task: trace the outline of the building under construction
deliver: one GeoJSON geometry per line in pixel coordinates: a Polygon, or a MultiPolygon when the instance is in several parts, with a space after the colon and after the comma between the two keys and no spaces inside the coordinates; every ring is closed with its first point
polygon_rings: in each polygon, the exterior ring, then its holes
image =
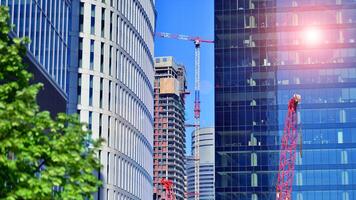
{"type": "Polygon", "coordinates": [[[172,181],[172,194],[169,198],[174,198],[178,200],[184,199],[185,189],[185,171],[184,167],[185,143],[185,128],[184,124],[185,120],[185,96],[187,87],[185,67],[176,63],[172,57],[159,57],[155,59],[155,72],[154,95],[154,200],[166,200],[168,191],[167,190],[162,183],[162,180],[167,180],[172,181]]]}

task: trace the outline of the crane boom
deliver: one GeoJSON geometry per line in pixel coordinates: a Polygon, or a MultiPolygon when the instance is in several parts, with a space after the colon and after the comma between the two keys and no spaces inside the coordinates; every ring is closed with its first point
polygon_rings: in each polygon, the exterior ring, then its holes
{"type": "Polygon", "coordinates": [[[294,175],[295,162],[296,156],[296,151],[298,139],[297,126],[297,107],[301,100],[301,96],[295,93],[288,103],[288,112],[285,121],[284,132],[282,138],[281,144],[280,155],[279,167],[277,184],[276,189],[276,200],[291,200],[292,196],[292,187],[294,175]]]}
{"type": "Polygon", "coordinates": [[[192,42],[198,41],[200,43],[214,43],[214,41],[212,40],[206,40],[201,38],[197,36],[191,36],[179,34],[175,34],[163,32],[156,32],[156,34],[155,35],[162,38],[167,38],[181,40],[190,41],[194,41],[192,42]]]}

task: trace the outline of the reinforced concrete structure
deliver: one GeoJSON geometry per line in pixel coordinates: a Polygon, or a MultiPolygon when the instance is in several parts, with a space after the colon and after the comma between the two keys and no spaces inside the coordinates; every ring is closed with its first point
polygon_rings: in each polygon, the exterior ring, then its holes
{"type": "Polygon", "coordinates": [[[102,167],[97,177],[103,181],[103,185],[95,195],[95,199],[100,200],[122,199],[145,200],[152,199],[153,185],[153,100],[154,65],[153,57],[154,45],[155,19],[155,0],[79,0],[72,3],[73,12],[72,17],[72,33],[71,72],[75,74],[75,69],[79,72],[78,76],[72,76],[71,82],[77,84],[70,88],[70,103],[69,108],[71,112],[79,112],[81,121],[88,123],[94,138],[102,138],[106,141],[98,154],[102,167]]]}
{"type": "Polygon", "coordinates": [[[192,155],[187,157],[186,171],[187,175],[187,200],[194,200],[197,195],[200,200],[215,200],[215,193],[214,186],[215,180],[214,165],[215,161],[214,144],[214,138],[215,132],[214,128],[200,128],[198,132],[200,137],[196,137],[196,132],[194,131],[192,135],[192,155]],[[194,162],[196,158],[199,158],[199,192],[195,191],[195,162],[194,162]],[[199,144],[199,155],[195,155],[195,149],[197,144],[199,144]],[[196,142],[197,138],[199,138],[199,143],[196,142]]]}
{"type": "Polygon", "coordinates": [[[37,96],[37,100],[41,110],[49,110],[53,117],[57,112],[66,112],[66,106],[68,99],[67,93],[68,89],[68,62],[69,40],[69,33],[68,29],[69,21],[69,16],[71,8],[71,0],[58,0],[54,1],[48,0],[37,1],[33,0],[22,1],[16,0],[6,0],[0,1],[0,6],[8,6],[10,15],[10,23],[14,25],[10,37],[27,37],[32,41],[27,46],[27,55],[23,61],[28,65],[28,69],[33,75],[33,82],[42,82],[44,87],[37,96]]]}
{"type": "Polygon", "coordinates": [[[177,200],[183,200],[185,192],[185,96],[187,87],[185,67],[176,63],[172,57],[157,57],[155,60],[154,109],[154,200],[166,200],[166,192],[161,182],[162,179],[170,179],[173,183],[173,192],[177,200]]]}

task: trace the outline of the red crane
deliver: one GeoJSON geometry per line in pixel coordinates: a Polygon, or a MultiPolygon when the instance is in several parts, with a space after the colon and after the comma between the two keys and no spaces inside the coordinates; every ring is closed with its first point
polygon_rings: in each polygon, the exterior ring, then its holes
{"type": "Polygon", "coordinates": [[[161,179],[161,183],[165,189],[166,193],[166,198],[164,199],[169,200],[175,200],[175,196],[172,189],[173,183],[171,180],[165,179],[161,179]]]}
{"type": "Polygon", "coordinates": [[[292,187],[294,175],[295,164],[297,143],[298,143],[297,122],[297,109],[298,105],[301,101],[301,96],[295,93],[288,103],[288,112],[285,121],[284,132],[282,137],[280,153],[279,169],[278,174],[278,180],[276,188],[276,200],[291,200],[292,196],[292,187]]]}
{"type": "MultiPolygon", "coordinates": [[[[196,144],[195,150],[195,154],[197,158],[195,162],[195,190],[196,194],[199,194],[199,139],[200,117],[200,61],[200,44],[203,43],[214,43],[214,41],[212,40],[207,40],[203,39],[200,37],[196,37],[178,34],[165,33],[161,32],[156,32],[157,37],[173,39],[189,41],[194,42],[195,50],[195,90],[194,111],[194,115],[195,121],[194,125],[196,137],[194,138],[196,139],[195,146],[196,144]]],[[[198,195],[196,195],[195,199],[197,200],[199,199],[198,195]]]]}

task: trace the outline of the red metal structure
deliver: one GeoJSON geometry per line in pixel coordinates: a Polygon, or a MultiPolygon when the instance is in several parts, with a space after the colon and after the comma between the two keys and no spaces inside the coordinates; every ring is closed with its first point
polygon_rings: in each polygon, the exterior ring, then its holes
{"type": "Polygon", "coordinates": [[[207,40],[203,39],[200,37],[196,37],[178,34],[165,33],[161,32],[156,32],[156,36],[158,37],[172,39],[182,40],[194,42],[195,50],[195,91],[194,110],[194,114],[195,122],[193,126],[195,128],[195,132],[197,136],[195,146],[196,144],[195,151],[195,155],[197,155],[196,161],[195,164],[195,190],[197,195],[195,195],[195,200],[199,200],[199,187],[200,189],[199,182],[200,178],[199,177],[199,134],[198,134],[200,126],[200,110],[201,112],[200,103],[200,44],[203,43],[214,43],[214,41],[212,40],[207,40]]]}
{"type": "Polygon", "coordinates": [[[278,176],[278,180],[276,188],[276,200],[291,200],[292,188],[294,173],[296,154],[296,150],[298,141],[297,122],[297,107],[301,100],[301,96],[295,93],[288,103],[288,112],[285,121],[284,132],[282,137],[280,154],[279,169],[278,176]]]}
{"type": "Polygon", "coordinates": [[[166,195],[165,199],[168,200],[175,200],[175,196],[172,189],[173,183],[171,180],[165,179],[161,179],[161,183],[165,189],[166,193],[166,195]]]}

